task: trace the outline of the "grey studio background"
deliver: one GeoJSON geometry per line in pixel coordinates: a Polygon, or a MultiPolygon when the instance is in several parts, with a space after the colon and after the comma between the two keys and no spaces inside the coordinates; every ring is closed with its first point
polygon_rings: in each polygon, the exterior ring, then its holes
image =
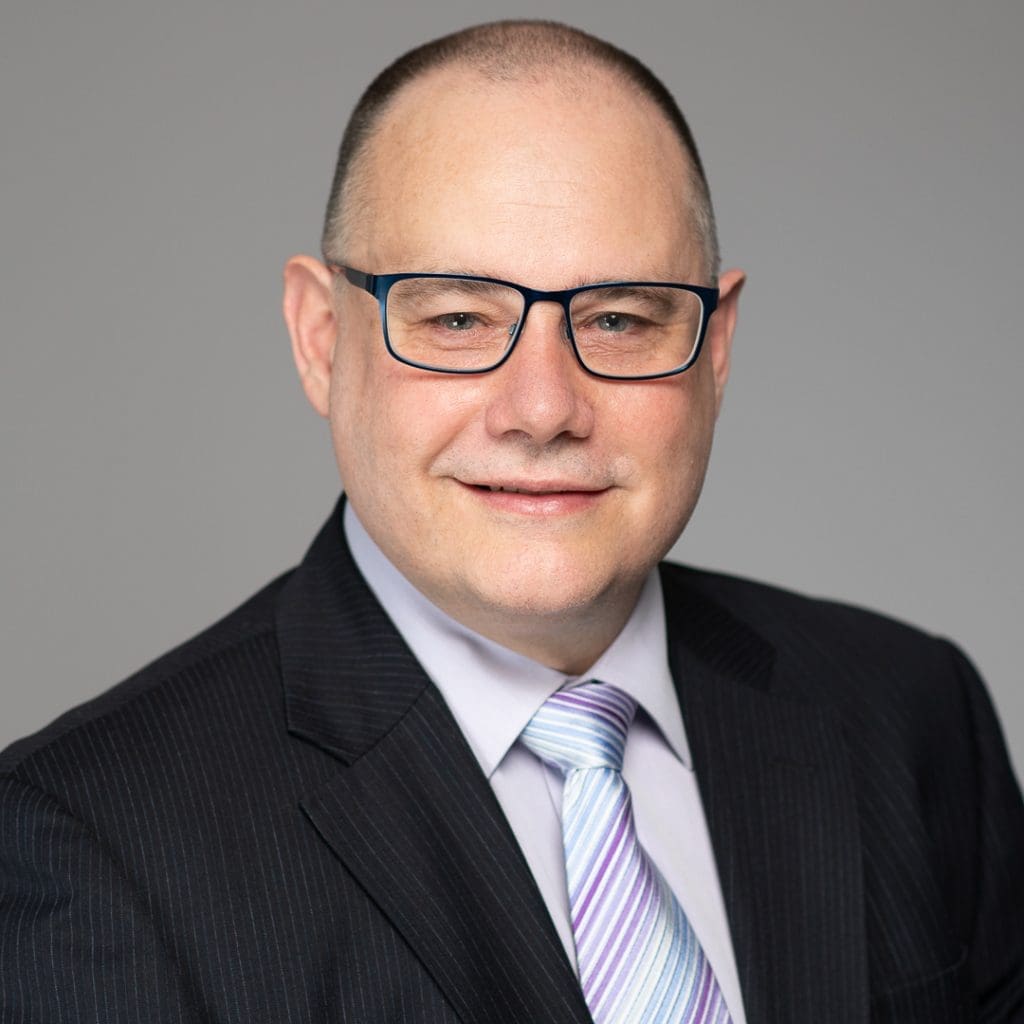
{"type": "Polygon", "coordinates": [[[749,271],[732,377],[704,499],[676,557],[871,606],[959,640],[984,672],[1002,716],[1018,769],[1024,766],[1024,711],[1019,664],[1024,568],[1021,534],[1024,352],[1021,336],[1024,133],[1024,7],[1017,0],[728,3],[603,4],[558,0],[517,5],[449,0],[415,9],[393,4],[98,0],[80,5],[15,0],[0,17],[0,270],[2,481],[0,548],[1,746],[108,686],[205,625],[299,559],[334,499],[338,485],[326,430],[300,395],[279,310],[280,266],[293,251],[315,251],[337,140],[356,95],[387,61],[419,41],[488,17],[526,15],[566,19],[620,44],[646,60],[678,96],[700,143],[716,202],[726,263],[749,271]]]}

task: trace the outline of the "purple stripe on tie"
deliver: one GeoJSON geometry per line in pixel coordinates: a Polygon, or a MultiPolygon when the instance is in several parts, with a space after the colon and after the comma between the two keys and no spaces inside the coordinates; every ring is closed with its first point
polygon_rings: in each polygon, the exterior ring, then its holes
{"type": "Polygon", "coordinates": [[[611,842],[606,846],[604,858],[598,867],[592,883],[586,893],[578,896],[574,903],[579,903],[579,907],[574,907],[572,922],[574,932],[578,930],[580,923],[600,886],[609,864],[622,846],[629,831],[628,826],[629,817],[628,812],[628,802],[624,801],[622,810],[619,815],[611,842]]]}
{"type": "Polygon", "coordinates": [[[578,693],[574,691],[568,691],[564,696],[564,703],[578,708],[586,708],[592,710],[607,721],[617,722],[624,722],[626,727],[622,731],[626,733],[631,716],[629,703],[618,701],[613,702],[603,699],[592,693],[578,693]]]}
{"type": "Polygon", "coordinates": [[[555,696],[560,698],[559,703],[574,709],[585,709],[593,712],[624,738],[631,723],[635,708],[632,700],[611,702],[606,699],[600,699],[590,693],[580,693],[575,689],[555,696]]]}
{"type": "MultiPolygon", "coordinates": [[[[629,950],[635,936],[641,925],[646,923],[648,914],[653,905],[653,897],[655,893],[655,887],[648,878],[642,885],[642,895],[632,904],[633,908],[623,942],[618,942],[619,950],[629,950]]],[[[597,1007],[603,1001],[605,994],[613,980],[617,981],[615,988],[616,993],[624,987],[623,982],[618,971],[608,970],[601,984],[593,990],[592,1005],[597,1007]]],[[[614,932],[609,935],[607,943],[595,955],[594,959],[596,966],[603,963],[610,948],[615,946],[620,935],[614,932]]],[[[622,925],[621,919],[617,924],[622,925]]]]}
{"type": "Polygon", "coordinates": [[[581,706],[590,706],[606,727],[606,731],[612,734],[618,745],[623,744],[631,722],[631,717],[627,709],[613,708],[581,701],[581,706]]]}
{"type": "Polygon", "coordinates": [[[701,983],[697,1007],[693,1016],[694,1024],[701,1024],[705,1019],[704,1014],[710,992],[713,979],[713,975],[705,958],[701,957],[702,965],[702,969],[701,983]]]}
{"type": "Polygon", "coordinates": [[[709,998],[709,1003],[707,1015],[707,1022],[713,1022],[718,1020],[723,1009],[723,1000],[720,990],[713,986],[709,998]]]}
{"type": "Polygon", "coordinates": [[[594,952],[595,957],[603,960],[609,950],[623,944],[623,938],[628,939],[637,924],[643,917],[644,910],[650,902],[650,886],[645,884],[642,878],[631,882],[631,890],[627,898],[617,900],[619,912],[615,917],[616,928],[605,935],[604,943],[596,946],[594,952]]]}

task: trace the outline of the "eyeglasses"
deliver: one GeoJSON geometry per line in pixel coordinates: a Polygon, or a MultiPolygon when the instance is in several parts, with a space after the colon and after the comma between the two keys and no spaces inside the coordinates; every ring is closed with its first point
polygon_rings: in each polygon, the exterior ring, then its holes
{"type": "Polygon", "coordinates": [[[616,380],[646,380],[682,373],[698,359],[709,319],[718,304],[718,289],[689,284],[649,282],[605,282],[557,291],[535,290],[507,281],[469,275],[413,273],[375,275],[331,262],[329,269],[375,297],[379,303],[386,349],[397,361],[426,370],[454,374],[476,374],[494,370],[510,358],[530,308],[536,302],[555,302],[564,310],[566,335],[581,366],[594,376],[616,380]]]}

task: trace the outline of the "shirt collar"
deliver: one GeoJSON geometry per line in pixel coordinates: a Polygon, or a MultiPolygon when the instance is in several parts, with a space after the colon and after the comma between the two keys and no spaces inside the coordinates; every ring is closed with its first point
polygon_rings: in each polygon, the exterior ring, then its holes
{"type": "Polygon", "coordinates": [[[466,628],[427,599],[387,558],[366,531],[349,502],[345,502],[343,522],[346,538],[359,571],[448,705],[488,779],[539,708],[556,690],[586,679],[596,679],[616,686],[630,694],[659,728],[662,735],[684,767],[693,768],[667,656],[666,628],[660,579],[656,569],[649,574],[634,611],[619,635],[588,671],[573,678],[508,649],[466,628]]]}

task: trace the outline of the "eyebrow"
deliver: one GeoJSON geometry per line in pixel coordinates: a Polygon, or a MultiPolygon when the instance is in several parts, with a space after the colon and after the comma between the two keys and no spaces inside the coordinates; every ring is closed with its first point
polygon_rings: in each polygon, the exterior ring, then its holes
{"type": "Polygon", "coordinates": [[[643,301],[650,307],[662,312],[672,311],[675,307],[672,296],[676,289],[647,286],[630,287],[628,282],[624,285],[609,285],[605,288],[597,287],[577,297],[582,302],[593,300],[600,302],[609,297],[619,297],[626,296],[643,301]]]}
{"type": "Polygon", "coordinates": [[[492,293],[497,288],[505,287],[496,281],[484,280],[467,280],[447,277],[440,279],[425,277],[408,279],[402,283],[406,288],[421,296],[428,296],[435,293],[456,291],[468,294],[481,294],[492,293]],[[410,287],[411,281],[415,284],[410,287]]]}

